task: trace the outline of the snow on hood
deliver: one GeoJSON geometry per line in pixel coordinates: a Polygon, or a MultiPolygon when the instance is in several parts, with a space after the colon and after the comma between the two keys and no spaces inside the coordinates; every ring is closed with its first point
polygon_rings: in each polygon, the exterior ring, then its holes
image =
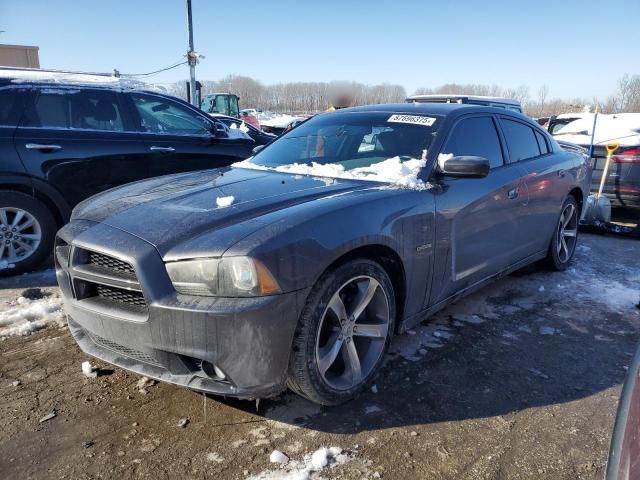
{"type": "MultiPolygon", "coordinates": [[[[640,113],[625,113],[623,114],[600,114],[597,116],[594,140],[594,144],[603,144],[614,141],[624,145],[635,145],[640,144],[640,113]]],[[[566,125],[557,131],[553,136],[557,139],[581,145],[589,145],[591,141],[591,137],[593,130],[593,114],[586,117],[579,119],[566,125]]]]}
{"type": "Polygon", "coordinates": [[[277,128],[284,128],[292,121],[298,119],[303,119],[306,117],[301,117],[284,114],[275,114],[263,113],[258,115],[258,120],[261,126],[267,126],[277,128]]]}
{"type": "Polygon", "coordinates": [[[297,163],[273,167],[266,167],[252,163],[251,158],[233,164],[232,167],[262,170],[271,170],[279,172],[320,177],[370,181],[388,183],[398,187],[417,190],[423,190],[430,188],[430,184],[418,178],[420,171],[426,164],[426,149],[420,159],[403,160],[398,156],[364,167],[346,170],[342,164],[321,164],[314,162],[310,165],[297,163]]]}

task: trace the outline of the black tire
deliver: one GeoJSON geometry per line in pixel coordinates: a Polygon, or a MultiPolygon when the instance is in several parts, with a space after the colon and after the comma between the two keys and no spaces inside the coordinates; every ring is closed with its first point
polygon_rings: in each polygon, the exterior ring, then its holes
{"type": "Polygon", "coordinates": [[[576,199],[571,195],[566,198],[555,226],[553,236],[551,240],[547,256],[543,261],[545,266],[549,269],[555,271],[565,271],[569,266],[573,258],[577,244],[579,230],[578,225],[580,213],[576,199]],[[563,228],[563,220],[565,213],[573,207],[573,212],[572,217],[567,225],[570,229],[563,228]],[[575,237],[566,237],[562,234],[568,231],[575,231],[575,237]],[[561,237],[565,237],[565,247],[561,243],[561,237]],[[573,240],[568,243],[567,238],[573,240]]]}
{"type": "MultiPolygon", "coordinates": [[[[47,207],[37,199],[27,194],[16,192],[6,192],[0,192],[0,208],[16,208],[28,213],[39,223],[41,239],[39,244],[31,254],[23,259],[14,262],[10,262],[11,268],[0,269],[0,276],[6,276],[24,273],[32,270],[40,266],[48,257],[52,251],[56,229],[56,225],[53,216],[47,207]]],[[[0,257],[0,261],[4,260],[0,257]]]]}
{"type": "MultiPolygon", "coordinates": [[[[291,390],[312,401],[324,405],[338,405],[351,399],[371,382],[383,361],[394,331],[396,309],[393,285],[387,273],[378,263],[365,259],[356,259],[325,273],[312,289],[299,319],[294,338],[289,364],[287,385],[291,390]],[[377,340],[375,356],[383,347],[378,361],[371,359],[367,367],[369,371],[354,388],[340,389],[333,388],[320,373],[316,355],[316,344],[321,333],[322,321],[331,298],[351,281],[363,277],[370,277],[376,280],[384,294],[383,298],[376,288],[377,299],[384,298],[388,309],[387,332],[377,340]]],[[[353,342],[354,349],[357,342],[354,337],[353,342]]],[[[360,328],[361,323],[355,324],[356,328],[360,328]]]]}

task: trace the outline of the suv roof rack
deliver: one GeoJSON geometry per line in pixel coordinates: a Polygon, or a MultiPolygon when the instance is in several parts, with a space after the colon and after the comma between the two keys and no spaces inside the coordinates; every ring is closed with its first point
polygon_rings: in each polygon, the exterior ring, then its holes
{"type": "Polygon", "coordinates": [[[116,68],[110,73],[99,72],[77,71],[57,69],[50,69],[34,68],[24,67],[4,66],[0,65],[0,71],[4,70],[11,71],[34,72],[44,72],[49,73],[90,75],[95,76],[115,77],[120,78],[120,73],[116,68]]]}
{"type": "Polygon", "coordinates": [[[428,94],[426,95],[415,95],[407,97],[405,101],[408,102],[423,102],[446,103],[468,103],[473,102],[492,103],[496,103],[512,105],[520,107],[521,105],[519,101],[513,99],[498,97],[474,95],[452,94],[428,94]]]}

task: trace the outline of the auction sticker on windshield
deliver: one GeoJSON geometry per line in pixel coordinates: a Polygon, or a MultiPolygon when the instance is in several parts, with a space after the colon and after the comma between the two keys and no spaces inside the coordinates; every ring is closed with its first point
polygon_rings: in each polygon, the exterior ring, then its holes
{"type": "Polygon", "coordinates": [[[409,115],[395,114],[388,118],[388,122],[403,123],[414,124],[426,126],[431,126],[435,123],[436,119],[432,117],[409,115]]]}

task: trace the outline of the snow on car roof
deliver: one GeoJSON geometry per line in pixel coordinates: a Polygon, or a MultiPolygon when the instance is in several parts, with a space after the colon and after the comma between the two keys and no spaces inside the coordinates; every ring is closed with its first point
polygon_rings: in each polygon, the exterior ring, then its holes
{"type": "Polygon", "coordinates": [[[150,87],[143,82],[130,78],[118,77],[114,75],[77,72],[70,72],[50,70],[26,69],[0,68],[0,79],[5,79],[9,80],[13,83],[27,83],[31,82],[44,83],[52,83],[62,85],[80,85],[103,86],[140,89],[150,87]]]}

